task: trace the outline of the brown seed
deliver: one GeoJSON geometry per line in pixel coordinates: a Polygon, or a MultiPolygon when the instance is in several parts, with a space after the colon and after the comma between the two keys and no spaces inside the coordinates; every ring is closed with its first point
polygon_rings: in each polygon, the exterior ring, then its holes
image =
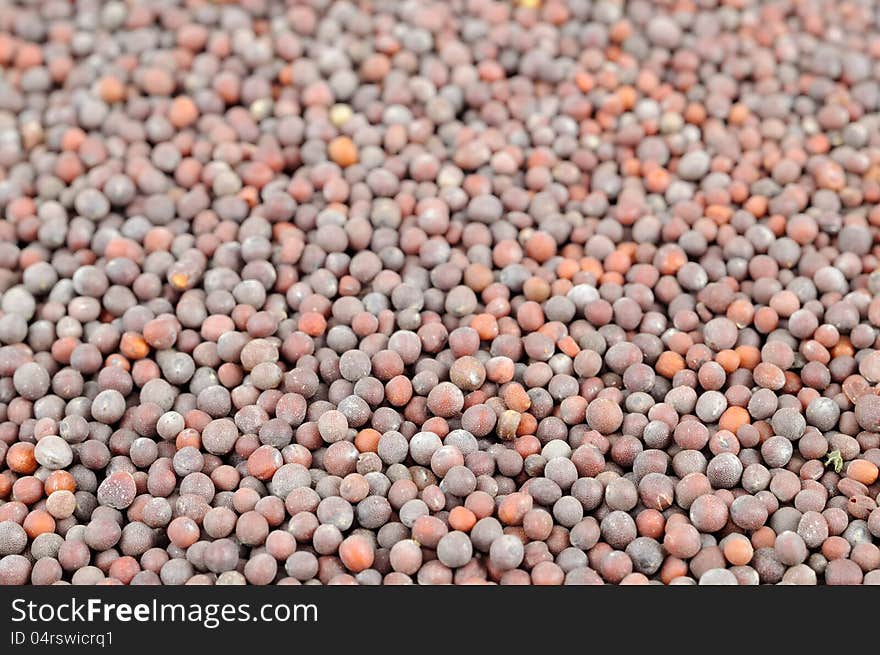
{"type": "Polygon", "coordinates": [[[604,398],[599,398],[590,402],[587,408],[586,419],[589,426],[594,429],[603,434],[609,434],[615,432],[621,425],[623,421],[623,413],[619,406],[611,400],[604,398]]]}
{"type": "Polygon", "coordinates": [[[516,436],[521,420],[521,414],[514,410],[505,410],[498,419],[498,422],[496,427],[499,438],[506,440],[511,440],[516,436]]]}
{"type": "Polygon", "coordinates": [[[137,492],[136,484],[133,476],[127,472],[121,471],[112,474],[105,479],[98,488],[97,493],[97,498],[99,503],[106,505],[115,509],[126,509],[133,501],[137,492]]]}

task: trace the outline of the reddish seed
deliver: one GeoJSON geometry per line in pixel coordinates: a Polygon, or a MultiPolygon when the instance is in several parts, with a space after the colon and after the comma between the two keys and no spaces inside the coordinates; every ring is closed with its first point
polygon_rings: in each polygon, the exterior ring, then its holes
{"type": "Polygon", "coordinates": [[[190,98],[186,96],[179,96],[173,100],[169,109],[168,118],[172,125],[179,129],[187,127],[193,124],[198,117],[198,109],[194,101],[190,98]]]}
{"type": "Polygon", "coordinates": [[[29,538],[33,540],[41,534],[54,532],[56,527],[56,521],[46,510],[35,510],[28,514],[22,525],[29,538]]]}
{"type": "Polygon", "coordinates": [[[365,537],[358,535],[353,535],[344,540],[339,547],[339,555],[342,562],[350,571],[357,573],[368,568],[373,564],[374,558],[374,550],[372,545],[365,537]]]}
{"type": "Polygon", "coordinates": [[[25,442],[13,443],[6,452],[6,463],[10,470],[14,472],[27,475],[32,473],[36,470],[38,465],[34,456],[34,448],[33,444],[25,442]]]}
{"type": "Polygon", "coordinates": [[[344,168],[352,165],[358,163],[358,153],[357,148],[354,143],[349,137],[341,136],[332,140],[328,146],[328,155],[332,161],[344,168]]]}

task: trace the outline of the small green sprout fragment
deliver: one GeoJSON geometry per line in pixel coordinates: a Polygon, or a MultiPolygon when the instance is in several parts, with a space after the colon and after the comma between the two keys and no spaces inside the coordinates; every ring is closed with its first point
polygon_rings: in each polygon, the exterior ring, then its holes
{"type": "Polygon", "coordinates": [[[843,465],[843,461],[840,450],[834,450],[828,454],[824,463],[826,467],[829,466],[833,466],[834,472],[839,473],[842,469],[843,465]]]}

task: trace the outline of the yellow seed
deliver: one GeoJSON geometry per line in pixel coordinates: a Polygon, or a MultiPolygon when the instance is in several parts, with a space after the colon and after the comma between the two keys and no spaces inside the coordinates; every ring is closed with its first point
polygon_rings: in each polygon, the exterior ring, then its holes
{"type": "Polygon", "coordinates": [[[329,117],[331,122],[335,127],[339,127],[345,124],[350,119],[353,114],[351,107],[346,104],[340,103],[334,105],[330,110],[329,117]]]}
{"type": "Polygon", "coordinates": [[[186,288],[189,282],[189,278],[186,274],[182,273],[176,273],[171,276],[170,280],[173,286],[178,289],[182,290],[186,288]]]}

